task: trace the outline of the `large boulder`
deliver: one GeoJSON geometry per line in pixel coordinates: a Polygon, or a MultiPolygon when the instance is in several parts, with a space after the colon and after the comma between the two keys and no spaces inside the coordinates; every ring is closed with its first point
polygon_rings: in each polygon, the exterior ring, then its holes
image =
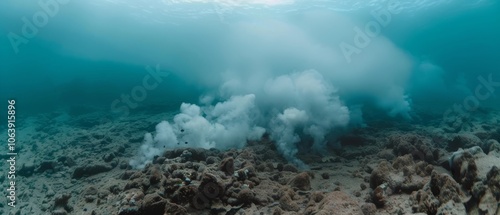
{"type": "Polygon", "coordinates": [[[460,185],[450,176],[446,174],[440,174],[435,171],[433,171],[431,175],[431,180],[420,190],[413,192],[410,198],[410,202],[412,203],[412,208],[413,212],[418,213],[437,214],[438,210],[445,211],[450,207],[446,206],[442,205],[451,204],[455,208],[454,204],[462,204],[463,206],[463,201],[465,201],[465,194],[461,190],[460,185]],[[452,201],[452,203],[448,202],[452,201]]]}

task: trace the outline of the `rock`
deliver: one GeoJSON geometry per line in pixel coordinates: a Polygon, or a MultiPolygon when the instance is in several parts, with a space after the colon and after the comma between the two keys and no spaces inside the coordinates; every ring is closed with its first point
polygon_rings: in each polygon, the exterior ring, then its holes
{"type": "Polygon", "coordinates": [[[474,183],[474,185],[472,187],[471,192],[473,199],[470,200],[475,201],[476,201],[482,197],[485,193],[488,188],[488,186],[479,181],[479,182],[474,183]]]}
{"type": "Polygon", "coordinates": [[[285,165],[284,165],[282,170],[285,171],[294,172],[294,173],[298,172],[297,166],[296,168],[295,166],[291,164],[287,164],[285,165]]]}
{"type": "Polygon", "coordinates": [[[318,203],[323,200],[325,196],[324,197],[323,193],[317,191],[312,193],[311,192],[310,201],[313,202],[318,203]]]}
{"type": "Polygon", "coordinates": [[[442,205],[447,204],[450,200],[458,204],[462,204],[462,202],[465,198],[465,194],[461,191],[460,186],[453,178],[446,174],[440,174],[435,171],[433,171],[431,175],[431,180],[420,190],[413,192],[409,200],[412,202],[412,208],[413,212],[420,212],[430,214],[436,214],[438,210],[442,205]]]}
{"type": "Polygon", "coordinates": [[[129,168],[130,167],[129,163],[125,161],[121,161],[119,164],[119,168],[123,170],[129,168]]]}
{"type": "Polygon", "coordinates": [[[35,166],[33,162],[28,162],[30,163],[23,163],[22,167],[19,169],[18,174],[21,176],[28,177],[32,176],[35,171],[35,166]]]}
{"type": "MultiPolygon", "coordinates": [[[[125,171],[120,177],[120,179],[124,180],[128,180],[132,178],[131,177],[137,172],[133,171],[128,170],[130,171],[125,171]]],[[[141,173],[139,172],[139,174],[143,174],[141,173]]]]}
{"type": "MultiPolygon", "coordinates": [[[[121,199],[120,204],[124,206],[139,206],[145,195],[143,191],[140,189],[135,188],[127,190],[126,190],[122,193],[118,194],[121,199]]],[[[139,208],[138,207],[133,209],[134,211],[137,210],[138,212],[139,208]]]]}
{"type": "Polygon", "coordinates": [[[333,191],[325,196],[323,200],[317,205],[317,210],[316,215],[343,215],[347,214],[354,215],[364,215],[361,208],[358,203],[358,202],[349,197],[346,193],[339,191],[333,191]]]}
{"type": "Polygon", "coordinates": [[[241,153],[238,154],[236,158],[240,160],[243,160],[248,161],[253,164],[256,162],[257,158],[257,156],[253,150],[253,149],[248,148],[244,148],[241,152],[241,153]]]}
{"type": "Polygon", "coordinates": [[[492,153],[496,154],[500,154],[500,143],[496,140],[492,139],[487,141],[488,149],[488,154],[494,154],[492,153]]]}
{"type": "Polygon", "coordinates": [[[178,169],[174,170],[171,174],[171,177],[174,178],[178,178],[182,180],[184,180],[189,177],[188,176],[190,173],[190,171],[186,169],[178,169]]]}
{"type": "Polygon", "coordinates": [[[412,212],[415,213],[436,214],[438,208],[440,204],[439,200],[429,191],[420,190],[418,191],[413,192],[410,198],[410,202],[412,203],[412,212]]]}
{"type": "Polygon", "coordinates": [[[61,162],[64,166],[71,167],[75,166],[76,164],[76,163],[73,158],[72,158],[68,156],[63,156],[58,158],[58,162],[61,162]]]}
{"type": "Polygon", "coordinates": [[[110,162],[111,161],[115,158],[115,154],[113,153],[108,153],[103,156],[103,160],[106,162],[110,162]]]}
{"type": "Polygon", "coordinates": [[[407,177],[412,179],[410,180],[408,180],[401,184],[401,185],[397,191],[397,193],[401,192],[409,194],[422,188],[425,186],[426,182],[427,179],[422,178],[418,176],[407,177]]]}
{"type": "Polygon", "coordinates": [[[407,155],[397,157],[393,162],[392,167],[395,169],[399,170],[405,167],[414,165],[413,156],[410,154],[405,154],[407,155]]]}
{"type": "Polygon", "coordinates": [[[156,184],[160,182],[162,180],[163,176],[161,173],[161,171],[155,166],[150,168],[149,167],[148,173],[150,184],[156,184]]]}
{"type": "Polygon", "coordinates": [[[478,206],[479,214],[492,215],[496,215],[497,213],[498,208],[499,204],[497,200],[497,198],[495,198],[492,192],[488,189],[482,197],[480,198],[478,206]]]}
{"type": "Polygon", "coordinates": [[[424,161],[421,161],[416,164],[415,165],[415,173],[420,176],[423,177],[430,176],[433,170],[434,170],[434,166],[429,164],[428,163],[424,161]]]}
{"type": "Polygon", "coordinates": [[[385,161],[383,161],[379,163],[379,164],[372,172],[370,178],[370,186],[373,190],[374,189],[380,185],[389,181],[389,175],[393,170],[392,166],[389,162],[385,161]]]}
{"type": "Polygon", "coordinates": [[[148,189],[150,185],[150,181],[146,178],[137,178],[130,181],[125,185],[124,190],[134,189],[134,188],[143,190],[147,190],[147,187],[148,189]]]}
{"type": "Polygon", "coordinates": [[[279,203],[281,208],[286,211],[293,211],[298,212],[300,209],[299,205],[295,202],[293,201],[289,195],[284,195],[279,199],[279,203]]]}
{"type": "Polygon", "coordinates": [[[446,203],[447,204],[442,204],[437,210],[437,215],[460,215],[467,214],[467,212],[464,204],[460,203],[457,203],[451,200],[446,203]]]}
{"type": "Polygon", "coordinates": [[[114,168],[110,165],[105,163],[89,163],[91,164],[86,164],[83,166],[77,167],[74,171],[72,177],[72,178],[77,179],[79,179],[83,177],[86,177],[94,175],[112,170],[114,168]]]}
{"type": "Polygon", "coordinates": [[[389,142],[389,146],[393,146],[393,153],[399,156],[408,154],[412,155],[414,159],[428,161],[426,162],[431,162],[438,159],[434,150],[431,146],[432,141],[429,137],[425,137],[409,133],[410,134],[401,134],[397,133],[389,136],[388,140],[389,142]]]}
{"type": "Polygon", "coordinates": [[[276,169],[281,172],[282,170],[283,172],[284,166],[282,163],[278,163],[276,169]]]}
{"type": "Polygon", "coordinates": [[[454,136],[451,141],[448,142],[448,144],[447,149],[450,151],[455,151],[459,149],[460,148],[470,148],[472,147],[481,145],[481,139],[476,136],[473,134],[459,134],[455,136],[454,136]]]}
{"type": "Polygon", "coordinates": [[[365,190],[367,187],[368,186],[364,183],[361,183],[360,186],[361,190],[365,190]]]}
{"type": "Polygon", "coordinates": [[[495,165],[498,168],[500,168],[500,154],[498,154],[494,152],[487,155],[479,151],[478,153],[472,154],[474,158],[475,163],[477,167],[477,180],[487,180],[487,175],[495,165]]]}
{"type": "Polygon", "coordinates": [[[108,190],[102,189],[104,190],[100,190],[97,195],[98,199],[98,201],[103,200],[101,201],[106,201],[107,199],[107,197],[111,196],[112,193],[108,190]]]}
{"type": "Polygon", "coordinates": [[[63,194],[57,194],[54,200],[53,210],[56,211],[72,212],[72,207],[68,205],[68,202],[71,197],[71,195],[70,193],[67,193],[63,194]]]}
{"type": "Polygon", "coordinates": [[[168,150],[164,152],[163,157],[170,159],[181,157],[182,160],[183,158],[183,162],[190,161],[197,162],[202,161],[206,161],[207,157],[212,155],[211,151],[205,149],[199,148],[176,148],[178,149],[168,150]]]}
{"type": "Polygon", "coordinates": [[[236,180],[243,181],[244,181],[248,179],[249,178],[248,174],[248,170],[244,169],[242,169],[238,170],[238,171],[234,173],[234,176],[238,179],[236,180]]]}
{"type": "Polygon", "coordinates": [[[395,155],[394,155],[392,150],[388,149],[384,149],[386,150],[380,150],[382,151],[378,152],[377,156],[382,159],[384,159],[390,161],[394,159],[395,157],[395,155]]]}
{"type": "Polygon", "coordinates": [[[191,161],[192,159],[193,154],[192,152],[188,150],[184,150],[180,156],[181,157],[181,161],[184,162],[191,161]]]}
{"type": "Polygon", "coordinates": [[[168,201],[157,194],[153,193],[154,194],[147,194],[142,201],[139,210],[140,215],[141,214],[156,215],[164,215],[165,211],[165,207],[168,201]]]}
{"type": "Polygon", "coordinates": [[[197,188],[195,186],[189,185],[187,186],[183,186],[176,190],[171,199],[173,203],[183,205],[192,201],[198,193],[199,192],[197,188]]]}
{"type": "Polygon", "coordinates": [[[457,202],[461,202],[465,194],[461,191],[460,186],[457,182],[452,179],[449,175],[445,174],[440,174],[435,171],[433,171],[431,175],[431,179],[429,182],[429,187],[433,195],[438,199],[442,205],[450,200],[457,202]]]}
{"type": "Polygon", "coordinates": [[[326,173],[322,173],[321,175],[323,179],[329,179],[330,177],[330,175],[329,174],[325,172],[326,173]]]}
{"type": "Polygon", "coordinates": [[[213,164],[218,162],[221,160],[217,157],[213,156],[208,156],[205,161],[207,165],[213,164]]]}
{"type": "Polygon", "coordinates": [[[277,201],[281,197],[278,192],[278,190],[282,188],[282,185],[277,182],[269,180],[263,180],[261,183],[252,189],[256,196],[256,201],[263,205],[271,203],[277,201]]]}
{"type": "Polygon", "coordinates": [[[475,159],[472,154],[466,151],[463,151],[458,153],[454,153],[450,159],[450,166],[452,174],[454,179],[461,184],[466,190],[470,190],[472,186],[476,180],[478,173],[477,174],[478,169],[476,164],[475,159]]]}
{"type": "Polygon", "coordinates": [[[386,185],[384,184],[380,185],[373,191],[372,197],[372,201],[376,206],[376,207],[380,208],[384,207],[386,203],[386,199],[387,195],[385,191],[386,185]]]}
{"type": "Polygon", "coordinates": [[[311,178],[309,174],[305,172],[304,172],[297,174],[288,184],[293,188],[304,191],[307,191],[311,189],[311,178]]]}
{"type": "Polygon", "coordinates": [[[286,213],[280,208],[280,207],[276,207],[274,210],[272,215],[282,215],[286,213]]]}
{"type": "Polygon", "coordinates": [[[220,179],[214,175],[209,173],[204,173],[202,176],[200,185],[198,187],[198,191],[210,199],[223,197],[225,192],[225,187],[220,179]]]}
{"type": "Polygon", "coordinates": [[[83,192],[83,195],[87,203],[88,202],[92,202],[97,198],[98,190],[94,187],[92,186],[87,187],[83,192]]]}
{"type": "Polygon", "coordinates": [[[111,185],[108,189],[111,193],[115,194],[115,195],[121,192],[122,191],[121,187],[116,184],[111,185]]]}
{"type": "Polygon", "coordinates": [[[49,197],[51,197],[55,195],[55,193],[52,189],[48,189],[50,190],[47,190],[46,196],[49,197]]]}
{"type": "Polygon", "coordinates": [[[237,198],[238,202],[246,205],[250,205],[252,203],[259,204],[259,202],[257,201],[255,193],[252,190],[248,189],[244,189],[239,192],[237,198]]]}
{"type": "Polygon", "coordinates": [[[48,170],[54,170],[57,165],[57,162],[55,161],[42,161],[39,165],[37,169],[35,171],[38,173],[42,173],[48,170]]]}
{"type": "Polygon", "coordinates": [[[233,175],[235,169],[234,166],[234,159],[232,157],[228,157],[221,161],[221,162],[219,166],[219,170],[223,171],[227,175],[233,175]]]}
{"type": "Polygon", "coordinates": [[[488,172],[486,181],[488,186],[492,193],[496,198],[496,199],[500,199],[500,168],[493,166],[489,172],[488,172]]]}
{"type": "Polygon", "coordinates": [[[361,209],[363,213],[363,215],[374,215],[376,214],[377,206],[376,208],[375,204],[371,203],[364,203],[366,204],[362,204],[361,209]]]}
{"type": "Polygon", "coordinates": [[[165,215],[186,215],[188,214],[187,209],[182,206],[172,203],[168,203],[168,202],[166,203],[164,211],[165,211],[165,215]]]}
{"type": "Polygon", "coordinates": [[[183,184],[183,180],[182,179],[174,178],[167,178],[165,181],[164,188],[165,186],[165,191],[168,193],[173,193],[183,184]]]}

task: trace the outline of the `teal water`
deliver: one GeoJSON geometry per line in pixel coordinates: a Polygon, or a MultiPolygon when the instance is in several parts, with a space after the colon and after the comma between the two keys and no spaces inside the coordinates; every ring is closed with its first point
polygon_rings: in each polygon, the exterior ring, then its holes
{"type": "Polygon", "coordinates": [[[204,121],[197,128],[215,129],[213,134],[197,134],[189,138],[206,148],[226,138],[237,142],[266,131],[283,144],[281,149],[286,157],[293,159],[295,146],[288,145],[304,135],[312,137],[316,147],[322,148],[328,141],[328,135],[339,129],[365,124],[362,114],[373,111],[386,120],[411,120],[419,117],[419,110],[431,111],[440,117],[457,104],[472,112],[480,108],[496,108],[500,102],[500,7],[496,0],[446,1],[297,1],[291,0],[229,1],[20,1],[9,0],[0,2],[0,48],[0,100],[16,99],[20,116],[29,116],[62,109],[76,115],[100,110],[118,119],[125,119],[134,112],[148,110],[159,112],[179,111],[182,103],[197,104],[183,109],[178,121],[171,122],[173,127],[204,121]],[[53,3],[40,7],[40,2],[53,3]],[[199,115],[195,112],[200,106],[202,110],[199,115]]]}
{"type": "Polygon", "coordinates": [[[163,214],[178,210],[179,214],[244,214],[332,213],[401,214],[420,213],[486,214],[498,209],[500,149],[500,7],[497,0],[0,0],[0,120],[0,134],[3,138],[0,183],[4,188],[0,214],[163,214]]]}
{"type": "MultiPolygon", "coordinates": [[[[175,83],[185,86],[169,86],[185,93],[184,97],[194,97],[202,91],[197,87],[213,89],[220,85],[220,73],[236,64],[243,67],[250,63],[252,55],[259,55],[258,51],[240,56],[234,56],[235,52],[249,52],[250,42],[231,44],[230,40],[236,38],[241,23],[252,23],[263,26],[272,36],[273,24],[265,21],[274,20],[299,28],[294,30],[309,35],[308,40],[316,45],[338,51],[339,38],[334,35],[344,31],[347,38],[353,37],[352,26],[362,26],[375,18],[370,15],[371,11],[386,7],[389,1],[309,1],[305,2],[279,1],[273,6],[252,3],[239,5],[231,1],[216,3],[176,3],[181,1],[145,1],[140,3],[124,1],[82,2],[70,1],[66,4],[60,4],[60,8],[27,44],[20,44],[17,55],[7,35],[11,32],[22,36],[23,16],[32,21],[33,14],[43,9],[35,2],[3,1],[1,9],[2,42],[1,63],[3,97],[17,97],[35,105],[51,103],[55,108],[75,101],[106,106],[109,100],[134,85],[144,72],[143,66],[160,64],[163,68],[180,77],[175,83]],[[226,50],[229,43],[234,50],[226,50]]],[[[467,83],[474,87],[477,75],[498,74],[500,23],[499,6],[495,0],[482,1],[394,1],[401,3],[402,12],[393,16],[388,26],[382,29],[380,36],[389,40],[402,51],[407,53],[415,62],[428,61],[443,70],[443,81],[448,89],[455,82],[458,74],[464,74],[467,83]]],[[[276,74],[305,69],[321,69],[321,63],[313,62],[305,56],[322,55],[304,50],[292,50],[305,52],[294,56],[280,55],[279,51],[270,54],[269,58],[280,58],[264,63],[282,70],[276,74]]],[[[159,96],[175,97],[175,93],[168,93],[169,87],[165,85],[159,96]]],[[[284,42],[269,48],[276,50],[289,45],[284,42]]],[[[415,101],[429,97],[413,92],[415,101]]],[[[412,70],[412,77],[417,80],[419,75],[412,70]]],[[[408,89],[413,79],[403,86],[408,89]]],[[[288,37],[285,31],[278,37],[288,37]]],[[[266,39],[271,38],[255,38],[255,42],[266,39]]],[[[438,97],[431,100],[444,100],[438,97]]]]}

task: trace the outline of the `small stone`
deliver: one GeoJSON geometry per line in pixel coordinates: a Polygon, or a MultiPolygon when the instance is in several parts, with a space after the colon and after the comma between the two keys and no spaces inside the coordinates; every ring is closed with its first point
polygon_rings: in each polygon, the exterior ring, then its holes
{"type": "Polygon", "coordinates": [[[219,168],[222,171],[228,175],[233,175],[235,169],[234,166],[234,159],[231,157],[227,157],[220,163],[219,168]]]}
{"type": "Polygon", "coordinates": [[[256,198],[255,199],[255,194],[252,190],[248,189],[244,189],[238,193],[238,197],[237,198],[240,203],[246,204],[248,205],[255,202],[256,198]]]}
{"type": "Polygon", "coordinates": [[[373,191],[372,199],[372,202],[379,208],[381,208],[385,206],[386,200],[386,194],[384,190],[384,188],[382,188],[383,185],[379,186],[373,191]]]}
{"type": "Polygon", "coordinates": [[[376,205],[372,203],[366,203],[361,206],[361,209],[364,215],[375,215],[376,213],[376,209],[377,211],[376,205]]]}
{"type": "Polygon", "coordinates": [[[285,166],[281,163],[278,163],[277,166],[277,170],[281,172],[282,170],[283,172],[284,167],[285,166]]]}
{"type": "Polygon", "coordinates": [[[331,176],[327,173],[322,173],[321,175],[323,179],[329,179],[330,177],[331,176]]]}
{"type": "Polygon", "coordinates": [[[306,191],[311,189],[311,185],[310,183],[311,179],[309,175],[305,172],[298,174],[289,182],[290,187],[296,188],[303,191],[306,191]]]}
{"type": "Polygon", "coordinates": [[[361,190],[365,190],[367,187],[368,186],[364,183],[361,183],[360,186],[361,190]]]}

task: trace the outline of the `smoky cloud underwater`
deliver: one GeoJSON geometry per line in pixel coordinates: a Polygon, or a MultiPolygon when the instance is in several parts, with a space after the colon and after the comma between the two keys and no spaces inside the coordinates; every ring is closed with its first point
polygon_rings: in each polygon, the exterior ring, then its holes
{"type": "MultiPolygon", "coordinates": [[[[302,168],[308,168],[297,156],[301,148],[307,148],[319,155],[337,142],[336,137],[349,129],[369,125],[363,117],[367,107],[395,120],[415,120],[414,106],[448,107],[472,92],[460,90],[477,84],[460,81],[460,76],[472,81],[480,75],[492,86],[498,85],[498,75],[487,70],[464,71],[450,66],[443,56],[458,54],[455,47],[436,48],[435,44],[450,39],[437,37],[430,31],[442,31],[442,26],[449,26],[434,8],[449,8],[448,18],[473,6],[477,8],[492,2],[432,4],[426,1],[370,1],[345,5],[336,0],[319,7],[319,2],[281,1],[101,1],[41,0],[32,2],[7,1],[0,3],[1,25],[10,30],[1,46],[9,50],[1,54],[9,63],[2,63],[2,71],[9,72],[25,58],[36,56],[45,64],[25,65],[22,73],[12,74],[13,80],[21,80],[24,76],[39,77],[43,81],[33,84],[30,92],[18,91],[19,96],[61,88],[94,92],[78,96],[79,101],[91,101],[105,105],[113,114],[128,116],[137,107],[159,101],[172,101],[175,93],[175,108],[164,111],[179,111],[172,119],[159,119],[154,132],[145,134],[143,144],[130,164],[137,168],[143,167],[166,148],[191,147],[226,149],[244,147],[248,141],[261,139],[265,135],[269,135],[284,158],[302,168]],[[82,72],[77,75],[85,84],[69,84],[75,78],[69,73],[61,70],[82,72]],[[104,76],[95,69],[105,63],[111,71],[104,76]],[[96,79],[113,85],[99,85],[86,81],[96,79]],[[126,66],[134,67],[137,72],[123,71],[126,66]],[[432,30],[420,28],[434,22],[432,30]],[[18,20],[8,23],[3,20],[18,20]],[[70,63],[76,66],[61,66],[70,63]]],[[[469,27],[478,31],[499,27],[493,25],[469,27]]],[[[498,50],[499,44],[492,42],[487,46],[489,51],[498,50]]],[[[475,56],[464,55],[461,59],[471,61],[475,56]]]]}

